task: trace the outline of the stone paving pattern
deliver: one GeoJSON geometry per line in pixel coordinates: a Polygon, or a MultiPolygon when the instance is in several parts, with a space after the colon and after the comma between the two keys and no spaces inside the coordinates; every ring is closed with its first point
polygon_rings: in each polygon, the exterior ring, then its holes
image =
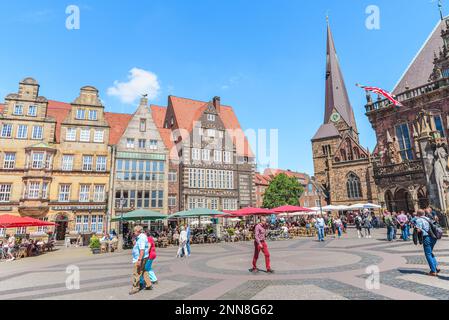
{"type": "MultiPolygon", "coordinates": [[[[271,242],[269,243],[275,275],[270,275],[262,272],[254,276],[247,271],[251,266],[253,243],[236,243],[193,246],[192,258],[184,259],[175,259],[177,248],[160,249],[154,266],[160,282],[153,291],[144,291],[134,296],[129,296],[131,268],[130,251],[103,255],[92,255],[88,249],[82,248],[63,249],[37,257],[11,262],[0,262],[0,300],[31,299],[72,300],[92,299],[113,300],[301,300],[431,300],[435,299],[449,300],[449,239],[440,240],[435,251],[442,270],[440,278],[431,278],[425,275],[428,270],[422,247],[398,240],[392,243],[385,241],[385,230],[376,230],[372,239],[358,239],[352,229],[341,240],[330,237],[322,244],[311,238],[271,242]],[[80,271],[80,288],[76,290],[66,289],[67,266],[77,266],[80,271]],[[368,277],[367,268],[372,266],[378,266],[380,273],[380,288],[371,290],[366,285],[368,277]]],[[[262,254],[259,261],[260,269],[265,268],[262,254]]]]}

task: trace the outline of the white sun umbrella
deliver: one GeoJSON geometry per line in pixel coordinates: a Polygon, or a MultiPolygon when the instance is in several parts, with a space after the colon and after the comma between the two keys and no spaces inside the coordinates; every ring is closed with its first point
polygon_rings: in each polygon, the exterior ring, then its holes
{"type": "Polygon", "coordinates": [[[342,209],[339,206],[331,205],[327,206],[326,206],[322,208],[324,212],[325,211],[339,211],[342,209]]]}
{"type": "Polygon", "coordinates": [[[370,203],[368,203],[364,205],[364,208],[367,209],[380,209],[383,208],[379,205],[374,204],[370,203]]]}
{"type": "Polygon", "coordinates": [[[365,208],[365,204],[362,204],[358,203],[360,204],[355,204],[348,207],[348,209],[353,210],[361,210],[365,208]]]}

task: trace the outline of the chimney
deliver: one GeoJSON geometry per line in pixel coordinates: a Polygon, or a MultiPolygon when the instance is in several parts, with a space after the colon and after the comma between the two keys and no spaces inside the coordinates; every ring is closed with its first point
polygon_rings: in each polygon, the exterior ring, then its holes
{"type": "Polygon", "coordinates": [[[213,104],[218,114],[219,113],[220,115],[221,107],[221,98],[217,96],[213,98],[213,104]]]}
{"type": "Polygon", "coordinates": [[[147,94],[143,94],[140,100],[140,105],[143,106],[147,106],[148,104],[148,96],[147,94]]]}

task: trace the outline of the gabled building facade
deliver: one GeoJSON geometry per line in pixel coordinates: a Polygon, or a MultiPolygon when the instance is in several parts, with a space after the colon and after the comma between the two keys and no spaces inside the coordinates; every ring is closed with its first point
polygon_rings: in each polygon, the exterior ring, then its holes
{"type": "Polygon", "coordinates": [[[120,216],[121,212],[126,212],[137,209],[145,209],[163,213],[167,213],[168,209],[168,176],[169,164],[168,151],[153,118],[153,114],[148,102],[147,98],[142,98],[139,106],[127,125],[117,144],[113,146],[113,161],[114,165],[113,184],[114,203],[113,208],[113,216],[120,216]]]}
{"type": "Polygon", "coordinates": [[[373,171],[370,152],[361,146],[359,139],[359,135],[353,109],[350,103],[343,76],[339,63],[332,33],[329,24],[327,30],[327,42],[325,110],[324,122],[312,139],[313,156],[315,175],[317,181],[327,193],[327,202],[336,205],[348,205],[361,202],[377,202],[377,192],[373,177],[373,171]]]}
{"type": "Polygon", "coordinates": [[[203,207],[218,210],[235,210],[239,208],[254,205],[255,201],[253,177],[255,173],[255,160],[244,134],[231,107],[221,105],[220,97],[215,97],[211,102],[204,102],[170,96],[163,124],[163,128],[171,132],[170,138],[173,143],[172,152],[176,149],[177,157],[173,156],[171,158],[179,162],[177,174],[179,178],[178,202],[181,210],[199,208],[203,207]]]}

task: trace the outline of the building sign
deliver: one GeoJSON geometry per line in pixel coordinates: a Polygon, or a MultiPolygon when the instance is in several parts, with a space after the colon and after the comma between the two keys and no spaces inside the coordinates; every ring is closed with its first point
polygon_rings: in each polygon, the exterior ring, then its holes
{"type": "Polygon", "coordinates": [[[127,159],[146,160],[156,160],[165,161],[166,159],[166,155],[162,154],[139,153],[124,152],[117,152],[117,159],[127,159]]]}
{"type": "Polygon", "coordinates": [[[106,210],[106,205],[98,205],[96,206],[53,206],[52,209],[56,211],[101,211],[106,210]]]}
{"type": "Polygon", "coordinates": [[[12,211],[12,207],[0,207],[0,212],[12,211]]]}

